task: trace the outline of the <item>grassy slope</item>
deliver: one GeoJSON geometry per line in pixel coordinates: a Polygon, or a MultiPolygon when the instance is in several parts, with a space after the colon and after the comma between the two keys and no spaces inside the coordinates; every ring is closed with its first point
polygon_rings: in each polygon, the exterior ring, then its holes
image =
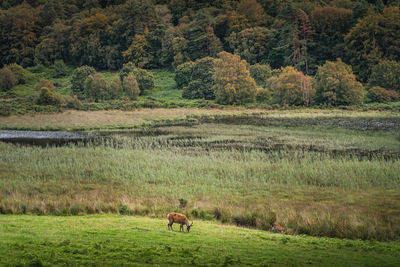
{"type": "Polygon", "coordinates": [[[90,265],[95,266],[142,265],[200,265],[204,266],[249,265],[259,266],[265,265],[301,266],[310,264],[328,266],[398,266],[400,262],[400,242],[381,243],[374,241],[356,241],[298,236],[289,236],[216,224],[212,222],[195,221],[191,234],[167,231],[166,220],[126,216],[98,215],[71,217],[28,216],[2,216],[0,218],[0,262],[4,265],[30,265],[73,266],[90,265]]]}

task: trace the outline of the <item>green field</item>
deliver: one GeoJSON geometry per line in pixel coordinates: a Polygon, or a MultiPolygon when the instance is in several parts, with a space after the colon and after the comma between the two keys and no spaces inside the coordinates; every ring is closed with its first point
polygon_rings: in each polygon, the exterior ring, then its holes
{"type": "Polygon", "coordinates": [[[1,215],[0,220],[0,263],[4,266],[131,266],[151,265],[156,266],[252,266],[303,266],[307,265],[328,266],[398,266],[400,262],[400,242],[383,243],[375,241],[342,240],[333,238],[320,238],[274,234],[263,231],[221,225],[210,222],[195,221],[190,233],[177,232],[177,226],[173,232],[167,230],[167,220],[132,216],[99,215],[58,217],[50,216],[19,216],[1,215]]]}

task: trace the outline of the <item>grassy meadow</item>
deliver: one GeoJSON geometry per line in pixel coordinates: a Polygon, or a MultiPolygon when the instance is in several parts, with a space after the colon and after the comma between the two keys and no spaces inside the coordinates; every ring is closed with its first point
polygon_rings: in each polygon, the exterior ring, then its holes
{"type": "Polygon", "coordinates": [[[348,240],[274,234],[262,231],[222,225],[211,222],[196,221],[189,234],[176,231],[168,231],[165,218],[161,219],[131,216],[99,215],[57,217],[51,216],[26,216],[4,215],[0,217],[0,250],[0,262],[6,266],[140,266],[148,265],[163,266],[291,266],[317,265],[322,266],[398,266],[400,262],[400,242],[387,242],[348,240]]]}

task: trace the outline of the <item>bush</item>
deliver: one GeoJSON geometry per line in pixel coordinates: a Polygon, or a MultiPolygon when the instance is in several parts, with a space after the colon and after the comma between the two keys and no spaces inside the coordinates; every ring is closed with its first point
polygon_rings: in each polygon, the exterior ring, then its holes
{"type": "Polygon", "coordinates": [[[11,71],[14,75],[17,81],[17,84],[23,84],[26,82],[27,78],[27,71],[21,66],[15,63],[13,63],[6,66],[11,70],[11,71]]]}
{"type": "Polygon", "coordinates": [[[68,73],[68,69],[63,60],[56,60],[54,64],[54,73],[53,77],[57,78],[61,77],[65,77],[68,73]]]}
{"type": "Polygon", "coordinates": [[[386,60],[382,60],[376,65],[372,67],[372,71],[369,80],[370,85],[380,86],[385,88],[389,90],[394,90],[400,93],[400,62],[396,61],[386,60]]]}
{"type": "Polygon", "coordinates": [[[215,99],[215,95],[213,89],[213,81],[214,63],[215,59],[210,57],[205,57],[195,61],[191,69],[191,74],[188,85],[183,88],[182,98],[191,99],[206,99],[208,100],[215,99]]]}
{"type": "Polygon", "coordinates": [[[194,62],[190,61],[179,65],[175,70],[175,74],[174,78],[176,82],[178,88],[182,89],[190,83],[192,76],[192,70],[195,64],[194,62]]]}
{"type": "Polygon", "coordinates": [[[43,87],[40,89],[40,93],[37,99],[36,103],[39,105],[46,105],[61,106],[62,102],[62,96],[59,94],[53,89],[47,88],[48,87],[43,87]]]}
{"type": "Polygon", "coordinates": [[[40,91],[41,88],[45,87],[49,88],[47,89],[55,90],[55,87],[52,81],[42,78],[35,86],[36,91],[40,91]]]}
{"type": "Polygon", "coordinates": [[[9,90],[17,84],[17,80],[15,76],[11,70],[6,66],[4,66],[0,71],[0,86],[3,91],[7,91],[9,90]]]}
{"type": "Polygon", "coordinates": [[[281,69],[280,73],[277,76],[273,76],[267,80],[268,87],[272,90],[272,103],[276,104],[285,105],[300,105],[309,106],[313,103],[315,95],[315,91],[312,85],[312,80],[310,76],[305,75],[301,72],[298,71],[291,66],[289,66],[281,69]]]}
{"type": "Polygon", "coordinates": [[[95,74],[96,70],[92,67],[88,66],[83,66],[76,68],[73,73],[71,79],[71,84],[72,84],[71,88],[75,94],[83,94],[85,86],[85,80],[91,75],[95,74]]]}
{"type": "Polygon", "coordinates": [[[124,64],[119,74],[121,81],[124,81],[124,78],[128,76],[128,74],[133,73],[138,84],[140,90],[140,94],[142,95],[146,92],[154,88],[154,78],[151,72],[136,67],[132,62],[127,62],[129,63],[124,64]]]}
{"type": "Polygon", "coordinates": [[[123,93],[123,89],[121,81],[119,76],[117,75],[115,75],[111,83],[110,88],[110,97],[114,99],[116,98],[120,98],[121,97],[123,93]]]}
{"type": "Polygon", "coordinates": [[[377,86],[373,86],[375,87],[371,87],[368,91],[367,96],[371,101],[372,102],[385,103],[398,100],[399,98],[399,94],[397,91],[391,90],[387,90],[384,88],[377,86]]]}
{"type": "Polygon", "coordinates": [[[258,64],[250,65],[249,71],[250,69],[250,76],[254,79],[257,84],[257,85],[264,86],[266,85],[266,80],[272,76],[272,71],[270,66],[268,65],[260,64],[256,63],[258,64]]]}
{"type": "Polygon", "coordinates": [[[251,102],[253,102],[256,94],[256,84],[249,71],[247,68],[247,62],[240,59],[240,56],[231,54],[227,52],[220,52],[217,59],[215,61],[215,70],[213,74],[214,86],[213,86],[217,102],[223,104],[241,104],[251,102]]]}
{"type": "Polygon", "coordinates": [[[85,81],[84,87],[85,89],[85,96],[88,98],[92,98],[96,101],[109,99],[110,97],[110,89],[102,73],[95,73],[94,75],[90,75],[85,81]]]}
{"type": "Polygon", "coordinates": [[[140,89],[137,82],[134,74],[132,73],[131,73],[123,79],[123,86],[124,90],[128,96],[132,99],[137,99],[137,98],[140,93],[140,89]]]}
{"type": "Polygon", "coordinates": [[[317,101],[319,104],[334,105],[332,106],[346,105],[361,104],[364,98],[363,87],[361,83],[357,81],[355,76],[352,71],[351,66],[347,65],[339,59],[336,62],[328,61],[322,66],[319,67],[315,78],[315,84],[317,96],[317,101]]]}

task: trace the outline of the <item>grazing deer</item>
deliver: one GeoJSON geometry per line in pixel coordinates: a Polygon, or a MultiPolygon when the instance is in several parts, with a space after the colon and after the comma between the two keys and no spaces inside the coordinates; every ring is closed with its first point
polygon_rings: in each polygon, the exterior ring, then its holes
{"type": "Polygon", "coordinates": [[[276,222],[275,222],[271,224],[271,230],[272,232],[277,231],[281,232],[279,233],[284,233],[285,228],[280,224],[276,222]]]}
{"type": "Polygon", "coordinates": [[[171,230],[173,230],[172,226],[174,222],[180,224],[180,230],[178,231],[184,231],[183,226],[184,225],[186,225],[187,229],[188,233],[189,232],[192,225],[193,225],[193,221],[190,225],[188,219],[185,215],[178,213],[169,213],[167,217],[169,221],[168,226],[168,231],[171,227],[171,230]]]}

